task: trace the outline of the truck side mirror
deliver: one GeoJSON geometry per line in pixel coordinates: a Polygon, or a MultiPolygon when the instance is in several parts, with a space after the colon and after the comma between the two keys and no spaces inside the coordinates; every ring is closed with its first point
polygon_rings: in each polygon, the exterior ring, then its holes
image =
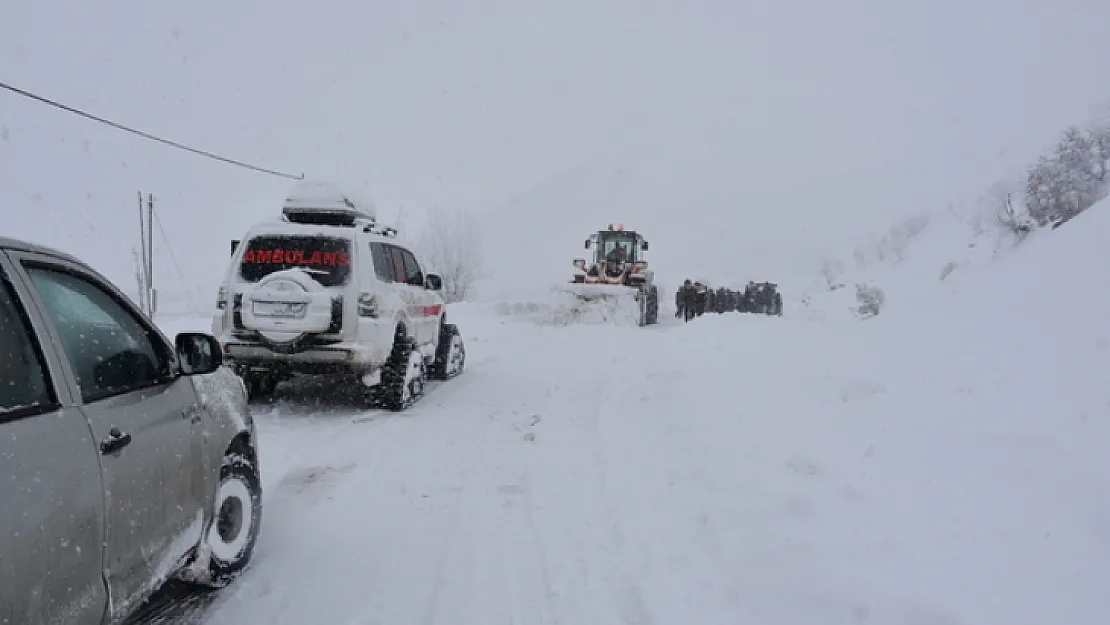
{"type": "Polygon", "coordinates": [[[240,241],[238,240],[232,240],[231,243],[231,255],[234,255],[240,243],[240,241]]]}
{"type": "Polygon", "coordinates": [[[589,249],[590,247],[590,240],[588,239],[586,239],[584,249],[589,249]]]}
{"type": "Polygon", "coordinates": [[[176,335],[175,344],[180,372],[185,376],[209,374],[217,370],[223,363],[221,346],[213,336],[202,333],[186,332],[176,335]]]}
{"type": "Polygon", "coordinates": [[[646,240],[642,242],[642,246],[641,247],[642,251],[648,251],[649,247],[649,243],[646,240]]]}

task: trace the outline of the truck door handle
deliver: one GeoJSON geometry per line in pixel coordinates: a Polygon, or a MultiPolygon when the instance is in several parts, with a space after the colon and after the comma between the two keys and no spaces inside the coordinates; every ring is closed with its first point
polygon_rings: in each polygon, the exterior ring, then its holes
{"type": "Polygon", "coordinates": [[[102,455],[109,455],[114,454],[122,449],[131,443],[132,437],[130,434],[121,432],[118,427],[112,427],[107,438],[103,439],[100,443],[100,448],[102,455]]]}

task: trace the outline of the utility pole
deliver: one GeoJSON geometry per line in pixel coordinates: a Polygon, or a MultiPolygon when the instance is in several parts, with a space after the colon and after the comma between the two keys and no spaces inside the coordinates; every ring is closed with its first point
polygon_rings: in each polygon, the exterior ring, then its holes
{"type": "Polygon", "coordinates": [[[148,194],[147,212],[146,219],[146,238],[148,254],[147,257],[147,268],[149,295],[149,316],[153,319],[157,311],[157,291],[153,283],[153,206],[154,200],[152,194],[148,194]]]}
{"type": "Polygon", "coordinates": [[[149,312],[147,306],[147,288],[148,282],[146,268],[146,231],[142,192],[138,191],[138,198],[140,235],[140,247],[136,256],[136,274],[138,286],[138,304],[141,312],[149,316],[149,312]]]}
{"type": "Polygon", "coordinates": [[[140,232],[141,238],[141,261],[137,271],[139,286],[139,302],[140,310],[150,318],[153,319],[157,306],[156,290],[153,285],[153,194],[148,194],[145,205],[143,199],[143,194],[139,190],[138,195],[140,232]]]}

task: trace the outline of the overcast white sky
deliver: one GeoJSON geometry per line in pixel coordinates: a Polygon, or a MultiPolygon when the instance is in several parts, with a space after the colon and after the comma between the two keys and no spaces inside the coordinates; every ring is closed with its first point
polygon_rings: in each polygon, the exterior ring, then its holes
{"type": "MultiPolygon", "coordinates": [[[[583,162],[605,162],[628,169],[677,195],[738,198],[736,213],[747,231],[799,229],[835,237],[868,222],[973,196],[1000,174],[1029,160],[1067,123],[1083,120],[1094,103],[1110,98],[1110,3],[1105,0],[565,0],[550,3],[503,0],[398,1],[206,0],[178,3],[107,0],[0,0],[0,80],[232,158],[362,186],[377,200],[384,216],[433,204],[486,207],[583,162]]],[[[152,191],[191,282],[210,296],[231,240],[252,222],[274,213],[291,182],[199,159],[0,91],[0,232],[56,245],[79,253],[116,279],[131,281],[130,248],[137,242],[135,191],[152,191]]]]}

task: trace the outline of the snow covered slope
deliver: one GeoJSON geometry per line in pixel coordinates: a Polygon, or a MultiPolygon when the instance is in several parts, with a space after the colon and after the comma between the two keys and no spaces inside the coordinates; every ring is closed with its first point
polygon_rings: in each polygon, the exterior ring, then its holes
{"type": "MultiPolygon", "coordinates": [[[[978,207],[949,208],[923,212],[895,223],[882,232],[864,236],[848,252],[829,256],[803,281],[788,285],[805,306],[803,311],[809,318],[854,318],[859,304],[856,294],[856,285],[883,290],[885,297],[883,311],[914,310],[941,292],[951,294],[955,283],[953,276],[983,264],[1006,263],[1017,242],[1012,232],[1000,227],[990,212],[978,207]]],[[[1051,235],[1050,231],[1033,233],[1032,238],[1051,235]]]]}
{"type": "Polygon", "coordinates": [[[966,267],[916,309],[898,308],[867,323],[834,323],[733,314],[650,327],[538,324],[529,316],[503,315],[486,305],[459,305],[451,313],[468,342],[469,370],[402,415],[365,411],[345,404],[327,387],[258,407],[266,498],[265,523],[253,567],[203,615],[209,625],[423,623],[456,625],[581,623],[903,625],[976,623],[1093,625],[1110,621],[1110,470],[1105,460],[1110,444],[1110,297],[1109,204],[1104,203],[1057,231],[1023,245],[1003,260],[966,267]]]}

